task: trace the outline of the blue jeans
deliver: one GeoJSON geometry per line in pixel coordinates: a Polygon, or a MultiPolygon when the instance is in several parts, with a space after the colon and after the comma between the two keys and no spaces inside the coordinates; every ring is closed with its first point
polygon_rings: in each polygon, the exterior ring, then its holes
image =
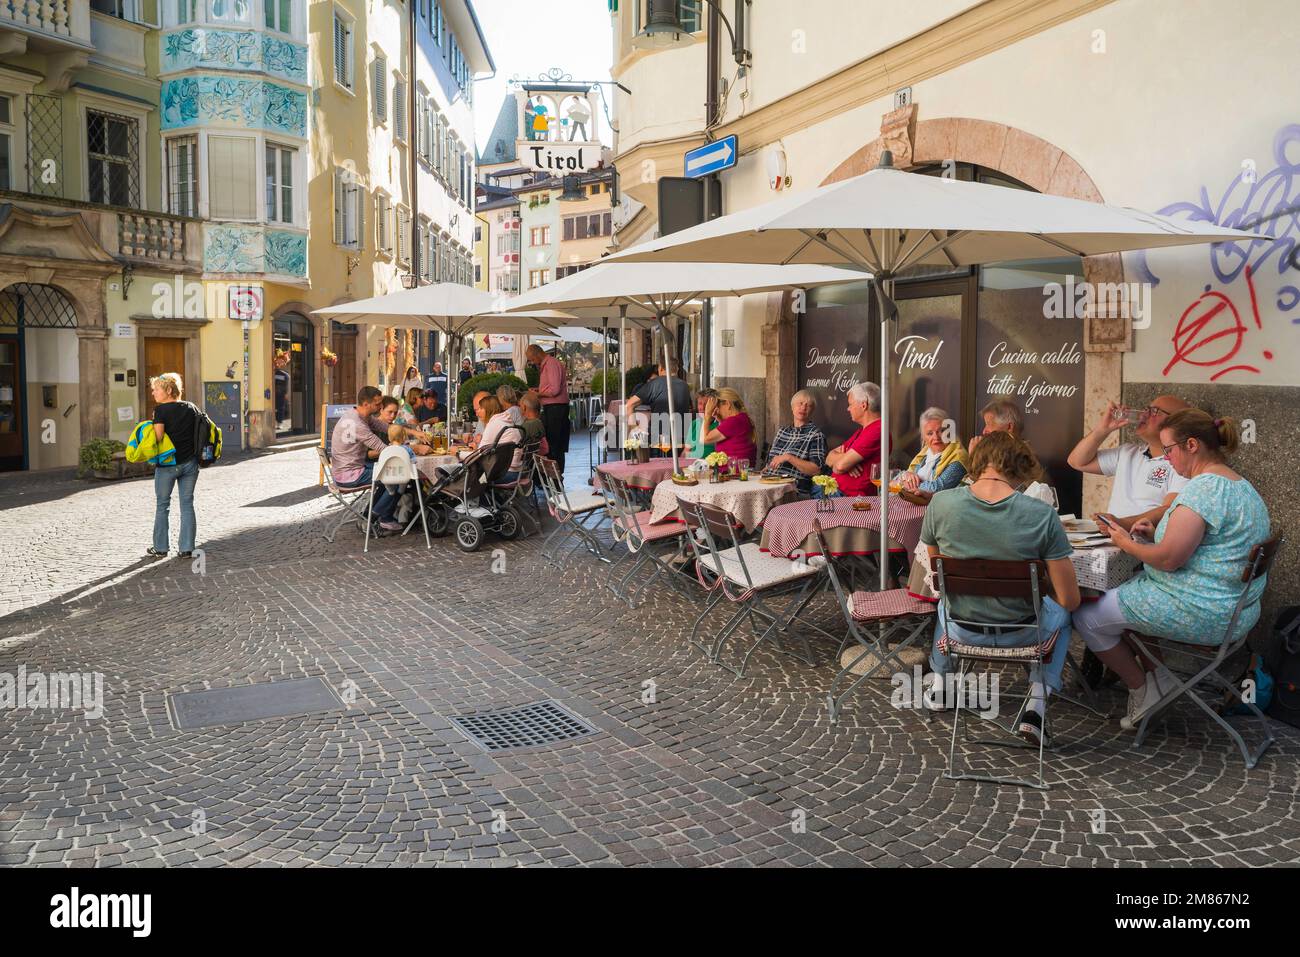
{"type": "MultiPolygon", "coordinates": [[[[948,625],[946,608],[941,602],[938,609],[938,618],[930,660],[931,669],[937,674],[944,675],[952,670],[950,657],[939,652],[938,641],[946,633],[951,637],[966,643],[988,647],[1021,647],[1038,642],[1038,634],[1032,625],[1026,628],[989,635],[958,625],[948,625]]],[[[1071,634],[1071,614],[1049,597],[1043,597],[1041,619],[1044,640],[1059,629],[1060,633],[1050,658],[1042,670],[1038,665],[1031,665],[1030,681],[1044,683],[1054,692],[1062,689],[1062,674],[1068,652],[1071,634]]]]}
{"type": "Polygon", "coordinates": [[[199,471],[199,464],[196,458],[180,465],[157,467],[154,477],[156,506],[153,534],[153,548],[160,553],[169,550],[169,510],[173,486],[178,486],[181,512],[179,551],[185,552],[194,550],[196,534],[196,519],[193,500],[194,491],[199,471]]]}
{"type": "MultiPolygon", "coordinates": [[[[398,486],[395,491],[383,483],[379,483],[376,488],[372,512],[374,517],[381,521],[392,522],[402,488],[398,486]]],[[[370,486],[376,461],[370,460],[366,462],[362,473],[352,482],[345,485],[340,482],[339,489],[352,489],[370,486]]]]}

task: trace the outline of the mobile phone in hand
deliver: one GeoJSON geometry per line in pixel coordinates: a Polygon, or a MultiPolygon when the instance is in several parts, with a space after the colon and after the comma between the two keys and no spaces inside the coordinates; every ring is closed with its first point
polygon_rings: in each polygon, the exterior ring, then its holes
{"type": "Polygon", "coordinates": [[[1110,518],[1104,514],[1098,514],[1097,517],[1098,522],[1106,526],[1113,527],[1117,527],[1115,523],[1110,518]]]}

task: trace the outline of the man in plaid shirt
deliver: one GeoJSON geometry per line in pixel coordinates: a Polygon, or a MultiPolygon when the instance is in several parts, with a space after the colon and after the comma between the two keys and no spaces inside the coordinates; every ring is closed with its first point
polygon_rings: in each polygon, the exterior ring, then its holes
{"type": "Polygon", "coordinates": [[[827,453],[825,435],[811,420],[817,404],[814,395],[807,390],[800,390],[791,398],[791,407],[794,421],[794,425],[780,428],[771,446],[769,459],[764,471],[795,478],[800,491],[806,493],[811,491],[813,476],[821,473],[827,453]]]}

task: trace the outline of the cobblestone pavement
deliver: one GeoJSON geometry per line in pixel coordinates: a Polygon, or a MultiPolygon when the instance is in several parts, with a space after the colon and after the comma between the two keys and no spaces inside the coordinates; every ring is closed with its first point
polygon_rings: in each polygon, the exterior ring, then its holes
{"type": "MultiPolygon", "coordinates": [[[[1139,752],[1118,726],[1058,701],[1053,715],[1063,749],[1048,758],[1049,793],[943,778],[951,724],[890,707],[885,681],[856,694],[832,728],[823,700],[834,669],[761,650],[743,680],[705,662],[685,640],[698,606],[662,587],[634,611],[604,590],[605,567],[579,552],[560,569],[540,559],[537,535],[466,556],[445,538],[427,552],[420,536],[378,541],[365,556],[354,528],[326,545],[327,501],[315,487],[316,457],[308,450],[251,457],[202,473],[197,491],[204,575],[186,561],[144,563],[153,507],[150,481],[93,484],[44,475],[0,478],[0,673],[102,672],[106,690],[103,718],[46,709],[0,711],[0,864],[203,865],[419,864],[826,865],[878,864],[1130,866],[1181,863],[1252,865],[1300,860],[1299,733],[1277,724],[1278,741],[1253,772],[1193,708],[1179,706],[1139,752]],[[180,732],[169,716],[168,693],[314,676],[356,692],[355,704],[331,713],[180,732]],[[486,755],[454,728],[450,716],[554,698],[594,723],[600,734],[556,746],[486,755]]],[[[989,758],[1027,769],[1027,752],[997,751],[989,758]]],[[[575,485],[587,455],[570,453],[575,485]]],[[[833,649],[824,641],[814,647],[824,663],[833,649]]],[[[836,612],[827,601],[819,610],[831,626],[836,612]]]]}

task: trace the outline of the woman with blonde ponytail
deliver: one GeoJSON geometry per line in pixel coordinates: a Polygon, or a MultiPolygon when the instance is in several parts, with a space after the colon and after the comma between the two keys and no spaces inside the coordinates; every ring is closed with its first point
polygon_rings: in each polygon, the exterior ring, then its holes
{"type": "MultiPolygon", "coordinates": [[[[1160,430],[1160,441],[1171,466],[1188,481],[1157,526],[1141,519],[1128,532],[1116,523],[1103,525],[1116,546],[1145,563],[1140,575],[1075,614],[1074,622],[1088,646],[1130,689],[1129,712],[1120,724],[1127,729],[1135,728],[1144,714],[1177,686],[1177,680],[1161,663],[1138,657],[1122,637],[1125,630],[1212,646],[1221,643],[1242,588],[1241,574],[1252,547],[1270,538],[1270,519],[1264,502],[1252,485],[1226,463],[1239,444],[1239,429],[1232,418],[1215,418],[1198,409],[1186,409],[1169,416],[1160,430]]],[[[1254,581],[1236,628],[1247,632],[1259,619],[1259,599],[1267,580],[1254,581]]]]}

